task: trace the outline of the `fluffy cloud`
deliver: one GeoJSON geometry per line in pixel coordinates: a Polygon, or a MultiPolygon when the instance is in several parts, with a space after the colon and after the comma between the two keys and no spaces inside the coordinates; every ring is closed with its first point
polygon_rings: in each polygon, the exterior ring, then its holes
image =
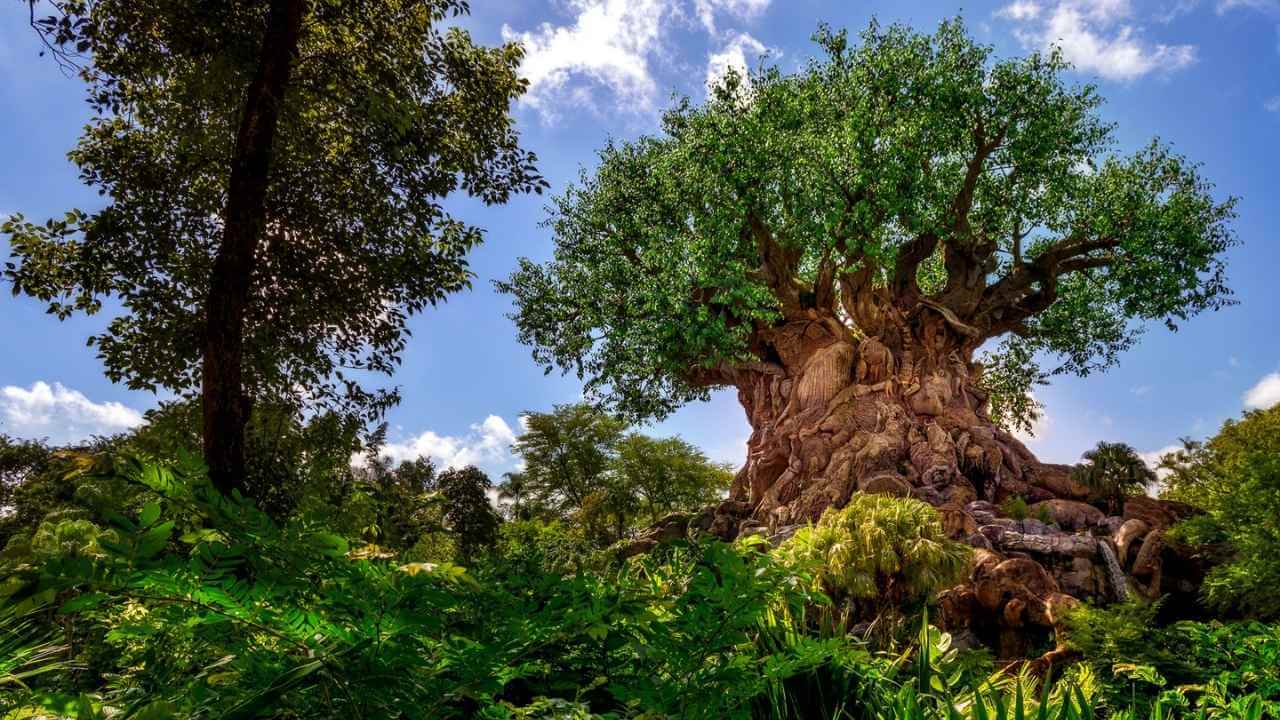
{"type": "Polygon", "coordinates": [[[714,52],[709,55],[706,76],[706,86],[709,91],[722,80],[729,70],[735,71],[739,77],[747,78],[748,71],[758,57],[766,53],[768,49],[765,45],[746,33],[739,33],[731,36],[719,52],[714,52]]]}
{"type": "Polygon", "coordinates": [[[1183,449],[1181,445],[1169,445],[1156,450],[1145,452],[1140,452],[1139,456],[1149,468],[1155,471],[1158,478],[1162,480],[1170,474],[1170,471],[1158,467],[1162,458],[1167,454],[1178,451],[1183,449]]]}
{"type": "Polygon", "coordinates": [[[1273,372],[1263,377],[1244,394],[1243,401],[1246,409],[1268,409],[1280,403],[1280,372],[1273,372]]]}
{"type": "MultiPolygon", "coordinates": [[[[659,85],[654,79],[653,64],[665,46],[664,38],[679,22],[698,23],[714,37],[719,35],[715,19],[722,15],[746,19],[762,14],[772,0],[568,0],[573,16],[569,22],[559,25],[545,22],[532,31],[517,31],[506,25],[501,30],[505,40],[521,42],[527,51],[520,71],[529,81],[529,87],[521,102],[537,110],[547,122],[556,119],[559,109],[567,104],[598,108],[601,93],[611,96],[612,109],[636,114],[653,110],[659,85]]],[[[741,43],[750,36],[730,34],[724,53],[736,49],[739,57],[755,46],[741,43]]],[[[736,59],[731,55],[724,63],[736,59]]]]}
{"type": "Polygon", "coordinates": [[[572,5],[578,14],[571,25],[556,26],[544,22],[536,31],[519,33],[504,25],[502,33],[505,40],[521,42],[527,49],[521,70],[530,83],[523,101],[536,108],[546,117],[554,117],[554,106],[565,99],[590,104],[592,98],[590,85],[602,86],[614,93],[621,108],[637,111],[651,109],[656,89],[649,67],[649,55],[657,48],[662,20],[670,14],[673,5],[664,0],[578,0],[572,5]],[[584,79],[589,86],[574,85],[571,81],[584,79]]]}
{"type": "Polygon", "coordinates": [[[50,384],[38,380],[29,389],[16,386],[0,387],[0,419],[3,431],[20,437],[31,438],[46,438],[57,444],[81,441],[95,435],[108,435],[128,430],[141,424],[143,420],[141,413],[118,402],[95,403],[80,392],[66,387],[59,383],[50,384]]]}
{"type": "Polygon", "coordinates": [[[1169,45],[1148,43],[1141,38],[1141,28],[1130,23],[1133,13],[1128,0],[1060,0],[1051,6],[1043,7],[1031,0],[1017,0],[999,11],[997,15],[1016,23],[1015,36],[1029,48],[1060,47],[1065,57],[1081,70],[1096,73],[1107,79],[1124,81],[1133,80],[1154,72],[1170,72],[1184,68],[1195,62],[1197,49],[1192,45],[1169,45]]]}
{"type": "Polygon", "coordinates": [[[694,0],[694,10],[699,20],[709,33],[717,33],[716,24],[716,13],[721,12],[740,18],[748,19],[762,14],[770,4],[771,0],[694,0]]]}
{"type": "Polygon", "coordinates": [[[429,458],[440,468],[460,468],[470,465],[474,465],[486,471],[495,481],[502,472],[515,468],[515,462],[511,448],[517,436],[502,417],[490,415],[481,422],[471,425],[468,433],[462,436],[443,436],[431,431],[424,432],[403,442],[391,442],[383,446],[380,454],[394,464],[422,457],[429,458]]]}
{"type": "Polygon", "coordinates": [[[1263,106],[1265,110],[1275,113],[1280,113],[1280,96],[1276,96],[1270,98],[1264,102],[1263,106]]]}

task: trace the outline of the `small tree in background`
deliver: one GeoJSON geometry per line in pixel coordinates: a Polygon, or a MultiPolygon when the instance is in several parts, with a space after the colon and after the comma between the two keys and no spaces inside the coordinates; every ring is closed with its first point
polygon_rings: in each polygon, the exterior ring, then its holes
{"type": "Polygon", "coordinates": [[[1144,493],[1157,482],[1157,475],[1131,446],[1121,443],[1111,443],[1103,441],[1083,455],[1084,462],[1073,469],[1074,478],[1090,489],[1093,500],[1103,505],[1112,514],[1117,514],[1122,510],[1125,497],[1144,493]]]}
{"type": "Polygon", "coordinates": [[[1227,421],[1216,436],[1203,443],[1188,443],[1184,449],[1166,456],[1162,465],[1171,470],[1164,496],[1201,507],[1207,512],[1175,526],[1174,535],[1194,543],[1221,544],[1228,549],[1228,562],[1211,570],[1202,589],[1207,600],[1217,608],[1274,619],[1280,618],[1280,499],[1280,404],[1267,410],[1247,412],[1242,419],[1227,421]]]}
{"type": "Polygon", "coordinates": [[[719,500],[728,490],[733,478],[729,465],[712,463],[701,450],[679,437],[655,438],[632,432],[617,443],[613,469],[622,485],[637,498],[638,512],[637,520],[642,524],[648,524],[675,510],[697,508],[719,500]]]}
{"type": "Polygon", "coordinates": [[[445,501],[445,522],[448,529],[453,535],[462,560],[471,561],[482,551],[495,545],[500,519],[490,503],[487,492],[491,487],[491,482],[486,474],[473,465],[460,469],[449,469],[439,474],[437,481],[438,488],[445,501]]]}

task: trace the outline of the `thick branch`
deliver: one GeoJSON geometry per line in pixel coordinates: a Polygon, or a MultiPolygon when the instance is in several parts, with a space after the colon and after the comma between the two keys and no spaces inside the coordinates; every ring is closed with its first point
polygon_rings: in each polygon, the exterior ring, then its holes
{"type": "Polygon", "coordinates": [[[791,317],[800,316],[803,311],[800,301],[800,292],[795,280],[800,253],[783,247],[757,213],[749,211],[747,217],[748,229],[755,242],[761,260],[760,277],[774,293],[781,304],[784,315],[791,317]]]}

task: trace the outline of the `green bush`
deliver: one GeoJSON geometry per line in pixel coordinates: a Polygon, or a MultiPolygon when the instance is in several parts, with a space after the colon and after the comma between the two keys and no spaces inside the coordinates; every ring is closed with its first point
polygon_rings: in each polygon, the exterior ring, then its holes
{"type": "Polygon", "coordinates": [[[972,550],[947,538],[938,511],[922,501],[876,494],[856,494],[843,509],[827,509],[816,525],[801,528],[777,550],[777,554],[791,567],[813,574],[817,587],[838,598],[851,600],[857,608],[858,619],[869,620],[890,609],[919,604],[937,591],[958,583],[967,571],[972,550]]]}
{"type": "MultiPolygon", "coordinates": [[[[215,493],[195,462],[165,467],[126,458],[98,465],[80,481],[122,483],[133,489],[128,512],[88,511],[56,521],[42,550],[7,561],[0,591],[0,718],[472,718],[973,718],[1090,718],[1104,702],[1120,708],[1130,675],[1154,677],[1138,663],[1141,636],[1116,634],[1132,617],[1096,625],[1102,634],[1090,651],[1099,663],[1124,655],[1133,668],[1107,667],[1105,677],[1088,665],[1071,669],[1059,683],[1040,683],[1024,669],[992,673],[952,647],[948,635],[922,621],[914,638],[877,648],[821,624],[827,586],[866,599],[868,576],[895,596],[920,600],[964,566],[964,555],[943,542],[936,512],[916,502],[867,495],[773,552],[762,540],[679,542],[621,564],[611,563],[572,528],[532,521],[503,525],[495,549],[470,567],[422,561],[335,533],[305,516],[278,522],[248,501],[215,493]]],[[[1220,670],[1195,691],[1134,694],[1133,718],[1180,707],[1198,717],[1234,717],[1274,709],[1278,639],[1263,627],[1188,626],[1168,652],[1220,670]]]]}

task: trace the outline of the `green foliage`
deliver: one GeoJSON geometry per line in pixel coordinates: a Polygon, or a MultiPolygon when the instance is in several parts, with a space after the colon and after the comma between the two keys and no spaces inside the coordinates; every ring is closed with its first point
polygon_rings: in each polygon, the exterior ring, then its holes
{"type": "Polygon", "coordinates": [[[1022,432],[1033,435],[1035,424],[1043,415],[1043,406],[1033,396],[1034,387],[1048,384],[1047,376],[1035,362],[1033,350],[1028,343],[1005,340],[996,351],[984,353],[980,360],[982,369],[977,378],[977,386],[988,395],[988,412],[992,421],[1009,432],[1022,432]]]}
{"type": "MultiPolygon", "coordinates": [[[[518,330],[538,361],[582,376],[590,394],[635,417],[660,416],[757,366],[779,361],[773,327],[818,318],[852,327],[851,336],[902,333],[887,320],[906,308],[944,307],[966,328],[965,349],[1011,332],[1022,342],[1020,368],[1035,351],[1057,354],[1060,370],[1083,374],[1108,366],[1137,338],[1143,320],[1177,321],[1230,303],[1222,255],[1233,243],[1234,201],[1217,202],[1197,167],[1156,141],[1126,158],[1114,155],[1113,129],[1097,116],[1101,99],[1093,86],[1073,86],[1065,79],[1070,68],[1058,52],[997,61],[991,48],[974,42],[960,21],[947,21],[932,34],[873,24],[856,40],[824,28],[815,36],[822,54],[791,75],[768,65],[746,79],[732,75],[701,105],[682,99],[664,116],[661,134],[606,145],[596,167],[554,201],[547,223],[557,239],[554,258],[542,265],[526,260],[499,289],[514,296],[518,330]]],[[[1025,399],[996,409],[1014,425],[1029,417],[1025,399]]],[[[1040,374],[1033,370],[1008,386],[1016,391],[1040,374]]]]}
{"type": "Polygon", "coordinates": [[[1250,718],[1248,708],[1257,706],[1265,717],[1280,715],[1280,626],[1259,623],[1179,622],[1163,627],[1156,624],[1158,604],[1125,603],[1104,609],[1081,606],[1068,617],[1070,645],[1081,651],[1099,676],[1109,679],[1103,686],[1107,703],[1113,707],[1131,706],[1153,708],[1158,701],[1170,709],[1183,709],[1186,717],[1231,718],[1250,718]]]}
{"type": "Polygon", "coordinates": [[[460,469],[451,469],[441,473],[437,481],[446,508],[444,519],[457,544],[462,559],[468,562],[474,560],[481,551],[493,546],[496,541],[499,518],[489,501],[487,492],[491,485],[489,478],[480,470],[472,466],[460,469]]]}
{"type": "Polygon", "coordinates": [[[1022,520],[1027,518],[1030,514],[1028,505],[1023,497],[1019,496],[1011,496],[1004,501],[1000,506],[1000,511],[1007,517],[1017,520],[1022,520]]]}
{"type": "Polygon", "coordinates": [[[565,521],[581,527],[585,537],[601,548],[625,538],[636,526],[646,526],[672,511],[698,508],[717,500],[727,489],[733,477],[728,467],[711,463],[701,451],[679,438],[654,438],[628,431],[625,421],[586,404],[556,406],[551,413],[526,413],[523,417],[525,429],[514,446],[525,462],[524,471],[508,475],[498,494],[513,503],[512,517],[540,517],[565,521]]]}
{"type": "Polygon", "coordinates": [[[616,456],[613,463],[613,471],[621,484],[636,497],[636,523],[650,524],[667,514],[677,510],[703,507],[723,497],[732,482],[733,472],[729,466],[710,462],[703,452],[679,437],[657,439],[633,432],[621,439],[615,446],[616,456]]]}
{"type": "Polygon", "coordinates": [[[1093,500],[1103,503],[1114,514],[1119,512],[1127,496],[1143,493],[1155,485],[1157,478],[1155,473],[1132,447],[1126,444],[1102,441],[1094,448],[1084,453],[1084,462],[1073,468],[1073,477],[1089,489],[1093,500]]]}
{"type": "Polygon", "coordinates": [[[871,494],[856,493],[845,508],[827,510],[816,525],[801,528],[776,551],[788,564],[812,573],[818,585],[834,596],[860,601],[873,610],[863,613],[861,619],[874,619],[879,612],[923,602],[936,592],[959,582],[968,569],[971,549],[948,539],[940,517],[933,507],[918,500],[871,494]]]}
{"type": "MultiPolygon", "coordinates": [[[[952,648],[949,636],[923,621],[914,641],[878,648],[823,624],[829,602],[819,588],[844,581],[810,557],[818,536],[770,552],[762,540],[682,543],[612,566],[566,527],[526,520],[503,525],[495,551],[468,569],[446,563],[406,562],[392,553],[350,540],[300,516],[278,523],[247,500],[217,494],[190,459],[170,468],[125,457],[95,462],[83,479],[107,478],[136,488],[130,512],[91,514],[100,531],[91,554],[72,544],[55,544],[47,554],[8,566],[0,586],[0,711],[4,717],[99,718],[309,717],[498,718],[841,718],[1085,720],[1109,704],[1119,717],[1251,718],[1274,710],[1280,637],[1264,626],[1177,625],[1150,644],[1206,679],[1193,688],[1134,692],[1128,684],[1180,677],[1141,653],[1146,617],[1087,622],[1096,637],[1089,651],[1106,676],[1088,666],[1070,670],[1058,684],[1039,683],[1025,670],[994,673],[952,648]]],[[[814,529],[846,534],[845,547],[826,546],[826,558],[852,550],[857,538],[895,548],[897,563],[879,552],[890,594],[909,584],[918,595],[941,582],[949,553],[935,549],[938,520],[905,501],[868,495],[872,502],[814,529]]]]}
{"type": "Polygon", "coordinates": [[[1228,552],[1227,562],[1211,569],[1202,589],[1208,602],[1221,609],[1242,612],[1265,618],[1280,618],[1280,598],[1275,589],[1280,586],[1280,528],[1275,521],[1280,515],[1280,405],[1267,410],[1248,412],[1242,419],[1225,423],[1217,435],[1203,444],[1189,443],[1185,449],[1166,457],[1164,466],[1172,471],[1167,480],[1167,495],[1205,509],[1208,513],[1191,519],[1174,528],[1174,536],[1193,543],[1222,544],[1228,552]]]}
{"type": "MultiPolygon", "coordinates": [[[[407,318],[470,284],[465,253],[482,240],[482,231],[445,213],[440,200],[461,190],[489,204],[544,187],[531,154],[520,149],[509,106],[527,87],[516,71],[523,57],[520,46],[480,47],[450,18],[468,10],[461,0],[345,2],[305,2],[301,38],[279,116],[266,184],[266,230],[255,259],[244,337],[247,394],[256,400],[334,408],[345,415],[373,416],[396,399],[394,391],[366,391],[356,382],[361,371],[391,373],[405,344],[407,318]]],[[[138,388],[198,389],[204,317],[215,255],[222,238],[233,151],[249,85],[257,75],[268,3],[172,3],[153,0],[30,0],[36,27],[60,59],[79,66],[93,115],[71,156],[85,182],[109,199],[105,207],[91,213],[75,210],[41,224],[16,215],[2,226],[12,246],[4,274],[15,290],[44,302],[57,317],[98,312],[109,297],[125,310],[91,338],[111,379],[138,388]]]]}

